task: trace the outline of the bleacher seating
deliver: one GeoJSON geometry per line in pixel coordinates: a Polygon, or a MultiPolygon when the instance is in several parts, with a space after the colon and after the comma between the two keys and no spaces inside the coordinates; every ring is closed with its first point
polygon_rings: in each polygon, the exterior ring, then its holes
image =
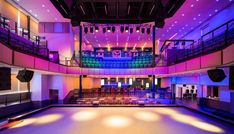
{"type": "Polygon", "coordinates": [[[85,56],[86,57],[82,57],[82,67],[89,68],[147,68],[152,67],[152,56],[136,56],[128,59],[124,58],[110,58],[106,59],[101,57],[97,57],[85,56]]]}

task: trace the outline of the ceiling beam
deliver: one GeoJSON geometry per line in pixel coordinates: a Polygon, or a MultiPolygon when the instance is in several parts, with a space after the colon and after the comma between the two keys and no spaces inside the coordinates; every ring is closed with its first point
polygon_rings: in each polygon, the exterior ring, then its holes
{"type": "Polygon", "coordinates": [[[93,0],[92,0],[91,4],[93,12],[94,12],[94,16],[96,20],[97,17],[96,11],[94,5],[93,0]]]}
{"type": "Polygon", "coordinates": [[[143,9],[144,4],[143,0],[142,0],[139,12],[138,13],[138,18],[141,18],[141,14],[143,9]]]}

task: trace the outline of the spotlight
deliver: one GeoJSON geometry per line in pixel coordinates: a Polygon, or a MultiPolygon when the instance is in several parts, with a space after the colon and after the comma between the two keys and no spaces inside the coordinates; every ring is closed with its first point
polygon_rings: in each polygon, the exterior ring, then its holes
{"type": "Polygon", "coordinates": [[[142,28],[141,31],[143,35],[145,32],[145,28],[142,28]]]}
{"type": "Polygon", "coordinates": [[[113,25],[112,27],[112,31],[114,34],[115,30],[115,27],[113,25]]]}
{"type": "Polygon", "coordinates": [[[106,33],[106,28],[103,28],[103,33],[106,33]]]}
{"type": "Polygon", "coordinates": [[[136,32],[140,32],[140,27],[136,27],[136,32]]]}
{"type": "Polygon", "coordinates": [[[129,27],[125,27],[125,32],[128,32],[129,31],[129,27]]]}
{"type": "Polygon", "coordinates": [[[133,31],[133,28],[130,28],[130,32],[132,35],[133,31]]]}
{"type": "Polygon", "coordinates": [[[121,33],[125,32],[124,31],[124,27],[122,25],[120,29],[121,33]]]}
{"type": "Polygon", "coordinates": [[[84,29],[85,34],[89,33],[88,32],[88,28],[86,26],[84,29]]]}
{"type": "Polygon", "coordinates": [[[110,32],[111,30],[111,28],[109,27],[107,27],[107,32],[110,32]]]}
{"type": "Polygon", "coordinates": [[[90,27],[90,33],[93,33],[93,27],[90,27]]]}
{"type": "Polygon", "coordinates": [[[151,31],[150,28],[147,28],[147,34],[150,34],[151,31]]]}
{"type": "Polygon", "coordinates": [[[98,26],[95,26],[95,32],[98,32],[99,30],[98,26]]]}

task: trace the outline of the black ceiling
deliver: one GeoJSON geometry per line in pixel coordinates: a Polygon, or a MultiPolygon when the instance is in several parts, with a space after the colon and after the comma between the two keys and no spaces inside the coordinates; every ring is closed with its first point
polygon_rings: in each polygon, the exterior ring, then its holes
{"type": "Polygon", "coordinates": [[[63,16],[63,17],[71,19],[72,25],[76,26],[80,24],[80,22],[101,23],[109,23],[130,24],[134,24],[151,22],[155,22],[157,27],[164,27],[164,19],[167,18],[172,17],[175,13],[182,5],[186,0],[50,0],[63,16]]]}

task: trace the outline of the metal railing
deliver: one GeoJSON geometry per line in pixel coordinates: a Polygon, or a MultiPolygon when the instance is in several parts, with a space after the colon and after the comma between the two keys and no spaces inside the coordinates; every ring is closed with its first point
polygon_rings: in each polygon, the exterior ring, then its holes
{"type": "Polygon", "coordinates": [[[2,107],[15,104],[19,104],[24,102],[28,102],[31,101],[31,93],[29,92],[12,92],[14,93],[10,93],[0,94],[0,107],[2,107]]]}
{"type": "Polygon", "coordinates": [[[188,40],[166,40],[163,45],[161,49],[159,57],[156,57],[156,62],[157,66],[168,66],[176,64],[190,59],[217,51],[221,50],[227,47],[233,43],[234,41],[234,19],[231,20],[212,30],[201,37],[198,41],[188,40]]]}

